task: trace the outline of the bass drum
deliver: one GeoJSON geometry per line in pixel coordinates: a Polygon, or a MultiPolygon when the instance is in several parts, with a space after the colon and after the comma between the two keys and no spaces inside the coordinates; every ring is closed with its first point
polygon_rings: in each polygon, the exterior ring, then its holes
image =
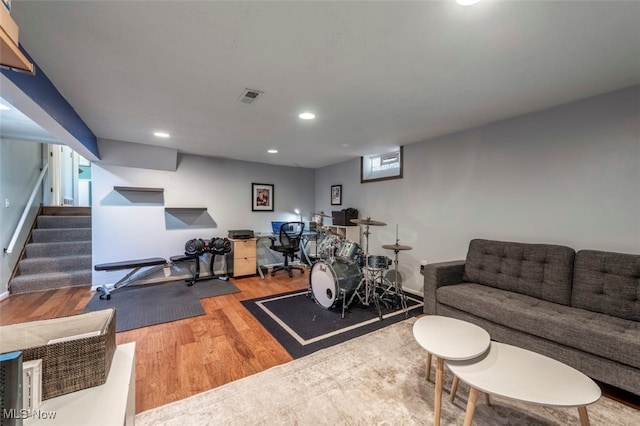
{"type": "Polygon", "coordinates": [[[335,307],[342,298],[343,294],[347,295],[356,289],[362,278],[362,274],[360,269],[357,264],[351,263],[339,259],[331,263],[321,260],[317,261],[311,268],[310,281],[313,297],[317,304],[327,309],[331,309],[335,307]]]}

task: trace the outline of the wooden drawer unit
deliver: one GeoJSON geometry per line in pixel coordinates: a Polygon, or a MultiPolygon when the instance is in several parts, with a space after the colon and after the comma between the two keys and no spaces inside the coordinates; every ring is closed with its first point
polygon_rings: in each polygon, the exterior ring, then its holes
{"type": "Polygon", "coordinates": [[[237,277],[256,274],[257,267],[256,254],[256,241],[255,237],[250,239],[231,239],[232,243],[232,251],[230,257],[230,266],[229,264],[230,273],[233,277],[237,277]]]}

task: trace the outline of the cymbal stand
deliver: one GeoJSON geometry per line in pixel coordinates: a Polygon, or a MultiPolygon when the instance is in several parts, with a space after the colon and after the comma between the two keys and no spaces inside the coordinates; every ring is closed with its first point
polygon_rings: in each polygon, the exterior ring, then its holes
{"type": "Polygon", "coordinates": [[[398,283],[398,254],[400,250],[398,248],[399,244],[398,231],[398,225],[396,225],[396,249],[393,250],[395,254],[395,261],[394,259],[395,267],[395,273],[393,285],[396,295],[400,297],[402,307],[405,313],[405,316],[408,316],[407,297],[402,288],[398,283]]]}
{"type": "MultiPolygon", "coordinates": [[[[394,290],[396,295],[400,297],[401,305],[405,313],[405,316],[408,316],[407,296],[406,295],[401,287],[398,283],[398,256],[399,250],[394,250],[395,256],[395,261],[394,259],[395,267],[395,273],[393,285],[394,290]]],[[[397,244],[398,239],[395,243],[397,244]]]]}
{"type": "MultiPolygon", "coordinates": [[[[363,277],[350,298],[346,306],[350,306],[356,296],[362,304],[366,306],[370,306],[370,300],[372,298],[378,312],[380,320],[383,320],[381,309],[377,295],[374,288],[375,281],[369,276],[371,275],[368,270],[369,246],[370,225],[366,224],[364,234],[366,240],[365,249],[365,265],[363,273],[363,277]],[[364,299],[360,293],[361,288],[364,283],[364,299]]],[[[344,308],[342,317],[344,318],[344,308]]]]}

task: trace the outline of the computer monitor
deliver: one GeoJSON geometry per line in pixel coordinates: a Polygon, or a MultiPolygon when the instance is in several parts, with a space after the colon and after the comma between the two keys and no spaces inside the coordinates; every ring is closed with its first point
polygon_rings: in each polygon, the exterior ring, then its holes
{"type": "Polygon", "coordinates": [[[281,225],[288,222],[284,221],[272,221],[271,224],[273,233],[279,233],[280,229],[281,225]]]}
{"type": "MultiPolygon", "coordinates": [[[[272,228],[272,232],[275,234],[279,233],[281,228],[282,224],[288,223],[288,221],[273,221],[271,222],[272,228]]],[[[298,230],[299,232],[299,225],[291,224],[288,229],[285,230],[289,231],[294,232],[298,230]]]]}

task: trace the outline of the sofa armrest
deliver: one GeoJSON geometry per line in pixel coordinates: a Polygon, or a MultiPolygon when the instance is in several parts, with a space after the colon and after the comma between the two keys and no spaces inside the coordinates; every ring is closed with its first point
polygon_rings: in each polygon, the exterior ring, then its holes
{"type": "Polygon", "coordinates": [[[463,282],[463,276],[465,264],[465,260],[458,260],[456,261],[442,262],[425,265],[424,274],[424,313],[435,315],[437,302],[436,297],[436,290],[440,287],[448,285],[457,284],[463,282]]]}

